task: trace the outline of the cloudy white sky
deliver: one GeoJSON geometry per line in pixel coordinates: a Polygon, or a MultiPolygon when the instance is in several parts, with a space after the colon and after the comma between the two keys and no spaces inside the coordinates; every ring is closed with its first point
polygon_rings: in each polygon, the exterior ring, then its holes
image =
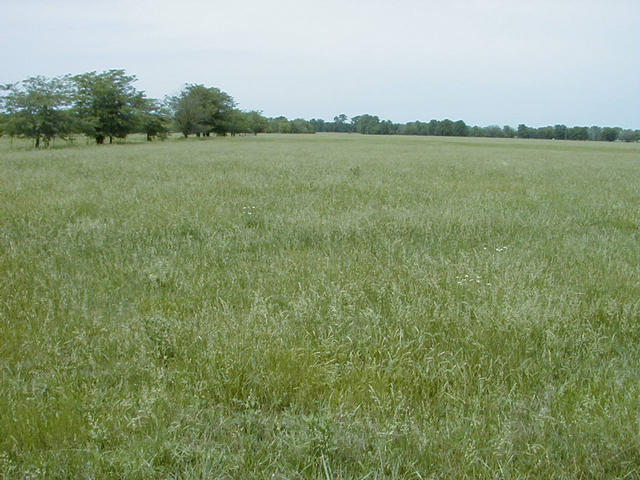
{"type": "Polygon", "coordinates": [[[5,2],[0,8],[0,84],[39,74],[49,76],[122,67],[138,77],[137,87],[154,98],[177,93],[187,82],[219,87],[232,95],[243,109],[259,109],[269,116],[333,118],[338,112],[353,116],[367,112],[398,122],[449,118],[479,125],[525,123],[532,126],[560,123],[571,125],[609,125],[640,129],[640,0],[486,0],[482,1],[440,0],[323,0],[163,1],[57,1],[23,0],[5,2]]]}

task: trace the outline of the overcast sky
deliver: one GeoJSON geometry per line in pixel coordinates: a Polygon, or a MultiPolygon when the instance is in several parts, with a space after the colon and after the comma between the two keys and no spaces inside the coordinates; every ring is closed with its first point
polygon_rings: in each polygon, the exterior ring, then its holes
{"type": "Polygon", "coordinates": [[[153,98],[176,93],[188,82],[218,87],[232,95],[242,109],[261,109],[266,115],[330,119],[342,112],[350,117],[367,112],[397,122],[448,118],[478,125],[526,123],[532,127],[553,124],[640,127],[640,0],[506,0],[463,1],[365,0],[320,0],[164,1],[71,1],[9,0],[0,7],[0,83],[16,81],[38,74],[47,76],[122,68],[138,77],[137,87],[153,98]]]}

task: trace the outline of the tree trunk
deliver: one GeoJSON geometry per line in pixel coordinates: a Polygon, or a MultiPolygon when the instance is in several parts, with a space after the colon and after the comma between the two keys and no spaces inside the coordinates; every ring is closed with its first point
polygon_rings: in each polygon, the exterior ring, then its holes
{"type": "Polygon", "coordinates": [[[109,136],[109,144],[112,144],[113,142],[113,137],[111,136],[109,136]]]}
{"type": "Polygon", "coordinates": [[[100,145],[104,143],[105,136],[99,135],[95,137],[96,141],[97,142],[95,143],[100,145]]]}
{"type": "Polygon", "coordinates": [[[35,148],[39,148],[40,142],[40,138],[41,137],[37,136],[35,142],[35,148]]]}

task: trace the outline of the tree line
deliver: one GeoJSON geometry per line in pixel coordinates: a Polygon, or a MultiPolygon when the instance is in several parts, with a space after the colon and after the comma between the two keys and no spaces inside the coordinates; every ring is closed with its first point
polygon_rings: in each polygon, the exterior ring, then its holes
{"type": "Polygon", "coordinates": [[[32,138],[36,147],[48,147],[54,138],[66,139],[75,134],[83,134],[100,144],[135,133],[145,134],[148,141],[166,138],[170,132],[180,132],[184,137],[238,134],[339,132],[390,135],[419,135],[563,139],[574,140],[639,141],[640,131],[609,127],[569,127],[562,125],[534,128],[521,124],[515,129],[509,126],[467,126],[464,121],[441,120],[419,121],[399,124],[368,114],[359,115],[350,119],[344,114],[337,115],[332,122],[316,119],[307,120],[300,118],[290,120],[283,116],[268,119],[259,110],[241,111],[231,96],[220,89],[199,84],[187,84],[178,95],[168,96],[161,100],[150,98],[134,87],[136,77],[118,68],[98,73],[94,72],[50,78],[36,76],[14,84],[0,85],[0,134],[32,138]]]}
{"type": "Polygon", "coordinates": [[[380,120],[378,116],[366,114],[357,116],[349,120],[346,115],[342,114],[335,117],[333,122],[327,122],[321,119],[314,119],[310,120],[317,132],[349,132],[365,134],[414,135],[508,138],[558,139],[567,140],[615,141],[636,142],[640,140],[640,130],[623,129],[618,127],[601,127],[597,126],[585,127],[578,126],[570,127],[561,124],[536,128],[521,124],[515,129],[508,125],[503,126],[493,125],[483,127],[467,125],[463,120],[453,121],[448,119],[442,120],[432,120],[428,122],[417,121],[404,124],[394,123],[387,120],[380,120]]]}
{"type": "Polygon", "coordinates": [[[99,73],[94,72],[50,78],[39,76],[29,78],[15,84],[0,85],[0,134],[32,138],[36,147],[47,147],[54,138],[66,139],[75,134],[83,134],[94,139],[98,145],[135,133],[144,133],[149,140],[166,138],[170,132],[179,132],[185,136],[235,135],[241,133],[315,133],[314,125],[303,119],[288,120],[284,117],[267,118],[258,111],[241,111],[232,97],[220,89],[199,84],[187,84],[178,95],[166,97],[162,100],[150,98],[134,87],[135,77],[118,68],[99,73]]]}

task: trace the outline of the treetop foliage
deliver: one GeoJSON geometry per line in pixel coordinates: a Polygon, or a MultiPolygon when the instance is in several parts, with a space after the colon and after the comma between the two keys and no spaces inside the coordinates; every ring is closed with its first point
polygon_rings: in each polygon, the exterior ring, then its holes
{"type": "Polygon", "coordinates": [[[2,107],[6,115],[3,124],[3,130],[10,135],[23,135],[34,139],[36,147],[40,146],[41,141],[46,147],[55,136],[64,137],[72,131],[72,123],[69,112],[72,88],[68,76],[51,79],[42,76],[32,77],[15,84],[3,86],[3,90],[8,93],[2,96],[2,107]]]}
{"type": "Polygon", "coordinates": [[[96,142],[102,144],[107,136],[111,142],[114,137],[123,138],[134,131],[138,120],[137,116],[144,107],[144,93],[137,91],[133,85],[136,80],[135,75],[127,75],[124,70],[111,70],[101,73],[91,72],[73,76],[76,87],[74,98],[75,102],[75,110],[78,116],[80,130],[88,136],[95,138],[96,142]]]}
{"type": "Polygon", "coordinates": [[[215,87],[207,87],[201,84],[187,84],[180,94],[174,97],[170,97],[168,101],[174,111],[174,119],[176,128],[186,137],[191,134],[208,136],[212,133],[223,134],[233,130],[237,123],[233,120],[235,103],[231,96],[215,87]]]}

